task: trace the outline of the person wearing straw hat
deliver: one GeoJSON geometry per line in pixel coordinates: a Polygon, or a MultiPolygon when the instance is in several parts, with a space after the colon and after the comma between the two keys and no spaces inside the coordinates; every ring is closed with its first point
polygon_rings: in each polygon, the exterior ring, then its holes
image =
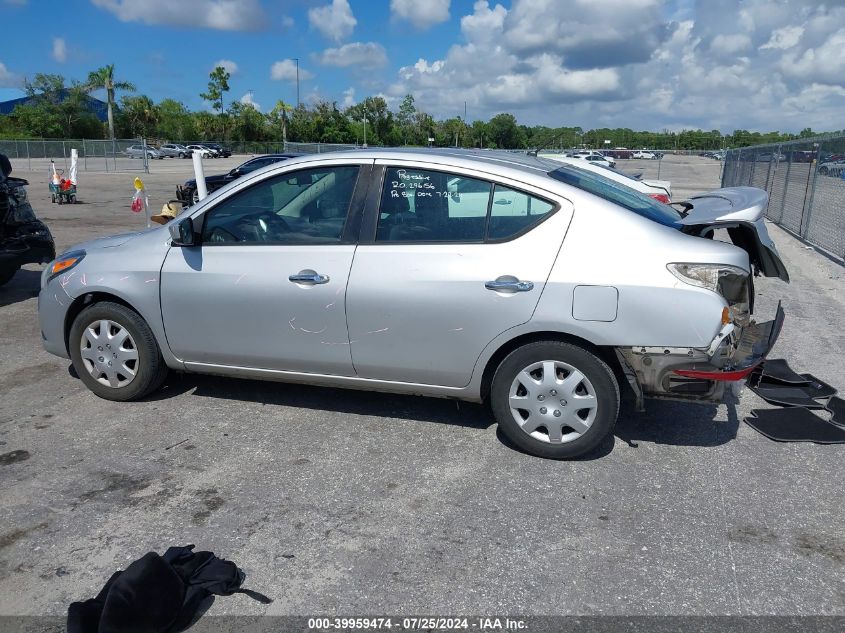
{"type": "Polygon", "coordinates": [[[173,200],[163,205],[160,215],[151,215],[150,220],[159,224],[165,225],[181,213],[184,208],[179,201],[173,200]]]}

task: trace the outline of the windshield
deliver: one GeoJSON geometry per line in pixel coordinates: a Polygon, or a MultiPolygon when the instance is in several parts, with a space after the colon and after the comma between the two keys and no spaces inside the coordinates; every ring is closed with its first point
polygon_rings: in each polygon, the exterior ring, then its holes
{"type": "Polygon", "coordinates": [[[671,206],[661,203],[646,195],[638,192],[598,174],[572,166],[566,166],[554,170],[548,173],[552,178],[593,194],[599,197],[614,203],[626,209],[663,225],[677,227],[681,218],[681,214],[671,206]]]}

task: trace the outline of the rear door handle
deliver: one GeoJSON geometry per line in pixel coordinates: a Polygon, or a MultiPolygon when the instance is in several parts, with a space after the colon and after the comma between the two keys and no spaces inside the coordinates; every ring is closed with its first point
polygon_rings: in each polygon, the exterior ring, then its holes
{"type": "Polygon", "coordinates": [[[300,284],[312,284],[312,285],[329,283],[330,279],[329,275],[324,275],[311,271],[299,271],[301,272],[289,276],[289,281],[300,284]]]}
{"type": "Polygon", "coordinates": [[[495,291],[504,292],[526,292],[532,290],[534,286],[533,282],[529,281],[511,280],[494,280],[485,283],[485,288],[495,291]]]}

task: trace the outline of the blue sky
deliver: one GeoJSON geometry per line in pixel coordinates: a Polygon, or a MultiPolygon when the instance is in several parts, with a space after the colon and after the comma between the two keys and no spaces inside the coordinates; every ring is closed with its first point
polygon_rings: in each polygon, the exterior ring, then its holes
{"type": "Polygon", "coordinates": [[[395,110],[405,94],[414,94],[418,106],[437,117],[463,115],[465,101],[469,120],[509,110],[527,124],[629,127],[641,129],[717,128],[727,132],[737,128],[796,131],[808,126],[818,130],[841,129],[845,100],[845,8],[840,1],[821,3],[808,0],[295,0],[68,0],[59,4],[42,0],[0,0],[0,22],[5,26],[0,59],[0,100],[19,96],[23,79],[38,72],[61,73],[69,79],[84,80],[89,70],[115,62],[118,78],[129,80],[155,101],[171,96],[193,109],[207,107],[200,98],[214,64],[222,61],[233,70],[228,100],[250,100],[266,111],[278,100],[296,101],[292,58],[299,58],[301,99],[307,102],[320,98],[346,105],[370,95],[383,95],[395,110]]]}

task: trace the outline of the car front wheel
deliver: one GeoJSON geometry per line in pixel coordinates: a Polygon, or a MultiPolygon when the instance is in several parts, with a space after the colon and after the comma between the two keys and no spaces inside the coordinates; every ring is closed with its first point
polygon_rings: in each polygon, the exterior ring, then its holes
{"type": "Polygon", "coordinates": [[[87,387],[101,398],[117,401],[125,401],[139,399],[157,389],[165,379],[168,370],[152,331],[141,316],[126,306],[110,302],[100,302],[84,309],[73,322],[69,337],[69,350],[75,371],[87,387]]]}
{"type": "Polygon", "coordinates": [[[596,355],[582,347],[558,341],[541,341],[528,344],[513,351],[502,361],[495,373],[491,387],[490,404],[501,430],[516,446],[529,453],[546,458],[565,459],[580,456],[594,449],[612,432],[619,410],[619,387],[612,369],[596,355]]]}

